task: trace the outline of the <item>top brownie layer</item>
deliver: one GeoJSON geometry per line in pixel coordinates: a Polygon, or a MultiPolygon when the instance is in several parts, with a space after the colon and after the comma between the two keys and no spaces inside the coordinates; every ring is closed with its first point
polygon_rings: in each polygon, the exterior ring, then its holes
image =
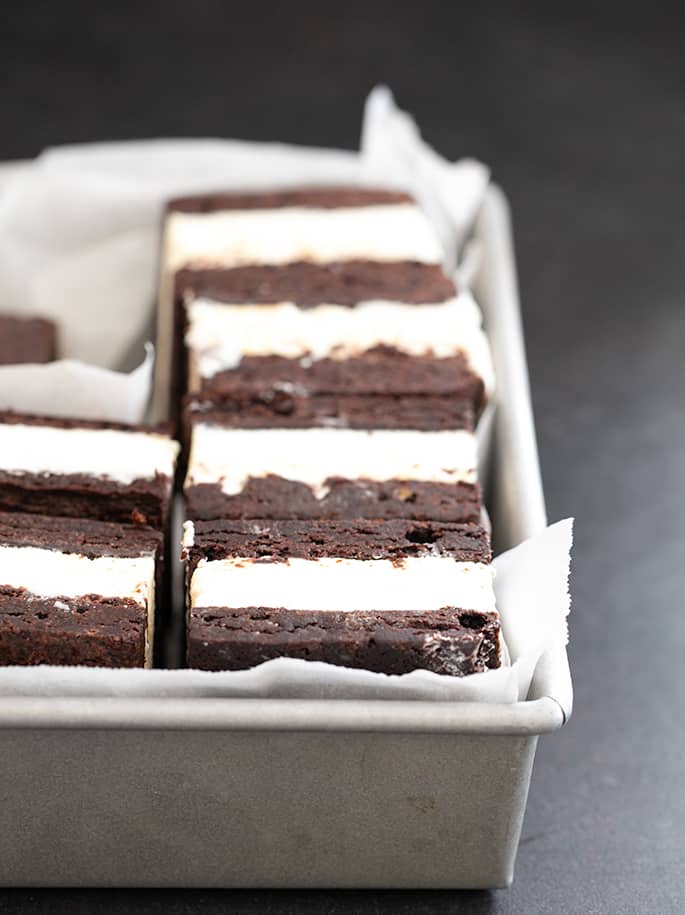
{"type": "Polygon", "coordinates": [[[34,363],[39,364],[53,361],[56,357],[56,329],[53,322],[38,318],[23,318],[4,315],[0,315],[0,365],[5,365],[25,363],[34,363]]]}
{"type": "Polygon", "coordinates": [[[488,563],[491,558],[488,534],[481,525],[410,521],[402,519],[356,521],[240,521],[236,520],[202,521],[187,525],[184,546],[192,568],[201,558],[211,561],[234,557],[273,562],[296,558],[315,560],[325,557],[361,560],[390,560],[396,562],[412,557],[448,557],[460,562],[488,563]]]}
{"type": "Polygon", "coordinates": [[[58,518],[29,514],[0,512],[0,546],[13,546],[30,547],[66,553],[76,553],[91,558],[107,556],[133,558],[157,553],[161,549],[163,536],[160,532],[148,528],[86,519],[58,518]]]}
{"type": "Polygon", "coordinates": [[[376,188],[344,187],[319,187],[315,188],[279,189],[267,191],[241,192],[216,192],[177,198],[169,202],[167,209],[171,211],[194,213],[204,213],[225,209],[249,210],[254,209],[278,209],[288,207],[303,207],[329,209],[344,207],[359,207],[408,203],[413,203],[413,198],[406,193],[376,188]]]}
{"type": "Polygon", "coordinates": [[[177,273],[175,282],[177,299],[204,298],[225,303],[269,303],[292,302],[302,309],[325,303],[334,305],[351,306],[370,300],[394,301],[410,304],[424,304],[442,302],[456,295],[455,286],[439,265],[408,261],[387,263],[365,260],[354,260],[346,262],[320,264],[302,261],[281,265],[249,265],[232,268],[184,268],[177,273]]]}

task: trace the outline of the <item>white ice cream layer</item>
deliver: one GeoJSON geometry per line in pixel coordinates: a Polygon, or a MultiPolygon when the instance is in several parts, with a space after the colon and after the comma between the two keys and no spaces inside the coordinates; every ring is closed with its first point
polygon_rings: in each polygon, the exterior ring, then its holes
{"type": "Polygon", "coordinates": [[[0,585],[12,588],[22,588],[39,598],[68,597],[76,598],[91,595],[97,595],[108,598],[130,598],[144,608],[148,605],[151,585],[155,576],[155,564],[153,556],[133,557],[104,556],[92,558],[76,553],[66,553],[33,547],[1,546],[0,551],[0,585]]]}
{"type": "Polygon", "coordinates": [[[201,560],[192,575],[190,589],[191,607],[250,607],[283,608],[293,610],[326,611],[429,612],[449,607],[488,612],[496,611],[492,566],[482,563],[460,562],[448,557],[407,557],[400,565],[388,560],[362,560],[327,557],[316,560],[293,558],[283,562],[268,562],[237,557],[220,560],[201,560]]]}
{"type": "Polygon", "coordinates": [[[282,264],[297,261],[321,263],[357,259],[384,261],[407,260],[440,264],[443,255],[436,235],[425,215],[415,204],[405,204],[334,208],[289,207],[273,209],[223,210],[206,213],[171,212],[167,218],[165,233],[165,265],[171,272],[189,263],[222,266],[237,266],[249,264],[282,264]]]}
{"type": "Polygon", "coordinates": [[[186,487],[199,484],[219,484],[225,494],[236,494],[242,491],[249,478],[261,478],[270,474],[307,484],[319,495],[325,495],[324,483],[330,477],[382,481],[398,479],[445,483],[476,482],[477,454],[475,435],[465,430],[425,431],[403,430],[367,430],[316,428],[298,429],[235,429],[199,423],[193,429],[186,487]]]}
{"type": "Polygon", "coordinates": [[[226,304],[200,297],[187,303],[188,329],[186,336],[195,376],[210,378],[218,372],[237,368],[243,356],[276,355],[291,359],[307,356],[315,360],[329,358],[342,360],[355,357],[379,345],[387,345],[410,355],[446,358],[463,352],[476,373],[485,378],[490,375],[487,345],[481,328],[480,311],[470,295],[466,293],[441,303],[420,305],[383,301],[365,301],[353,307],[324,304],[305,309],[289,302],[269,305],[251,304],[226,304]]]}
{"type": "Polygon", "coordinates": [[[108,479],[126,485],[137,479],[152,479],[157,473],[172,478],[179,445],[163,435],[143,432],[127,432],[119,430],[74,428],[66,429],[47,426],[14,424],[0,424],[0,470],[20,474],[53,474],[57,475],[80,474],[108,479]]]}

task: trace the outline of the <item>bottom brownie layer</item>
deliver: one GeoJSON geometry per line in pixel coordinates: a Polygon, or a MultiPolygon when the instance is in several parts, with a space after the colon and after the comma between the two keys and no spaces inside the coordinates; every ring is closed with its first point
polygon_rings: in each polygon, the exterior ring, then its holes
{"type": "Polygon", "coordinates": [[[405,353],[391,346],[378,345],[360,355],[346,359],[324,358],[317,359],[289,358],[277,355],[243,356],[238,367],[217,372],[210,377],[191,383],[191,391],[195,388],[197,398],[218,404],[235,402],[250,397],[268,402],[275,392],[290,391],[299,392],[299,397],[354,396],[382,395],[387,399],[395,397],[444,397],[469,405],[478,415],[485,403],[485,383],[472,367],[466,354],[462,353],[443,358],[405,353]]]}
{"type": "Polygon", "coordinates": [[[331,479],[326,481],[326,494],[319,499],[308,484],[271,476],[250,479],[239,494],[225,494],[219,484],[199,484],[186,487],[187,515],[192,520],[212,520],[225,518],[278,519],[337,519],[358,518],[369,519],[400,518],[468,523],[480,521],[480,494],[477,484],[459,483],[449,484],[420,481],[386,481],[331,479]]]}
{"type": "Polygon", "coordinates": [[[500,626],[497,614],[449,608],[429,613],[398,612],[394,613],[308,611],[256,608],[227,609],[219,608],[194,608],[189,613],[187,655],[188,667],[210,670],[233,670],[249,668],[276,657],[290,657],[389,674],[402,674],[421,669],[453,676],[461,676],[499,667],[501,663],[500,626]]]}
{"type": "Polygon", "coordinates": [[[144,665],[147,611],[133,600],[124,598],[58,598],[42,599],[35,597],[27,598],[26,592],[0,587],[0,662],[4,665],[74,665],[116,667],[139,667],[144,665]]]}
{"type": "Polygon", "coordinates": [[[0,471],[0,512],[20,512],[54,517],[79,518],[125,524],[148,525],[161,531],[166,523],[170,484],[167,479],[160,476],[150,480],[141,480],[125,485],[102,479],[90,479],[82,475],[62,476],[47,474],[38,475],[26,474],[14,474],[0,471]]]}

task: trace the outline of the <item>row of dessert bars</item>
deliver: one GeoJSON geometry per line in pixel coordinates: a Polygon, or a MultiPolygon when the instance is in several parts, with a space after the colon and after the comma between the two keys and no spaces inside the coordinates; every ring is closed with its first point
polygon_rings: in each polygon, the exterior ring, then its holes
{"type": "Polygon", "coordinates": [[[171,202],[167,212],[163,239],[160,329],[175,328],[168,363],[168,404],[180,427],[187,454],[184,554],[187,564],[187,664],[208,669],[242,669],[282,655],[395,674],[422,668],[460,676],[501,664],[499,620],[495,606],[488,535],[482,526],[474,427],[491,388],[489,360],[478,309],[467,292],[458,291],[442,267],[442,250],[428,220],[412,198],[403,193],[358,187],[199,196],[171,202]]]}
{"type": "Polygon", "coordinates": [[[73,664],[118,667],[150,666],[161,659],[161,639],[169,611],[169,587],[164,559],[168,549],[168,518],[178,445],[167,432],[139,427],[4,413],[0,414],[0,664],[73,664]]]}
{"type": "MultiPolygon", "coordinates": [[[[162,663],[162,639],[170,613],[169,552],[168,522],[178,445],[167,430],[5,412],[0,414],[0,664],[73,664],[130,667],[162,663]]],[[[49,319],[0,314],[0,366],[45,364],[59,357],[60,326],[49,319]]],[[[62,412],[68,417],[72,405],[64,402],[62,412]]]]}

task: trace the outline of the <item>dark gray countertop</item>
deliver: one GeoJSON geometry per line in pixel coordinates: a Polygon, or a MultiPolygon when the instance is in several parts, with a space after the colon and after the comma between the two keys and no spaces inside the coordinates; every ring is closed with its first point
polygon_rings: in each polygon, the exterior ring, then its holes
{"type": "Polygon", "coordinates": [[[685,17],[634,14],[622,4],[619,16],[598,4],[562,16],[552,5],[522,5],[517,15],[502,4],[475,13],[446,2],[343,4],[334,15],[313,3],[283,4],[279,10],[217,2],[166,4],[160,20],[143,4],[17,3],[0,30],[0,58],[10,78],[1,93],[0,159],[33,155],[48,143],[168,135],[225,135],[352,147],[357,143],[361,101],[375,81],[388,81],[402,106],[415,113],[430,141],[447,156],[474,155],[489,163],[513,204],[534,403],[550,519],[577,515],[571,654],[576,693],[576,715],[561,733],[540,741],[514,887],[494,893],[0,891],[0,912],[302,913],[651,913],[685,912],[685,744],[680,716],[685,703],[683,586],[685,582],[685,421],[685,232],[683,174],[685,155],[685,71],[681,46],[685,17]]]}

